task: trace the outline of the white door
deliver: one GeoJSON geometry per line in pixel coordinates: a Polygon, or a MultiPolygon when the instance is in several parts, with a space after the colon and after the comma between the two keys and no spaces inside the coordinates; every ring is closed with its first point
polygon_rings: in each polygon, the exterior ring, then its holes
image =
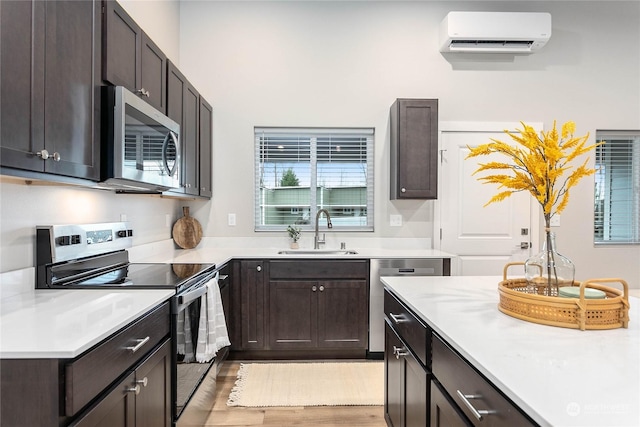
{"type": "MultiPolygon", "coordinates": [[[[504,128],[513,131],[522,126],[518,123],[500,123],[448,122],[441,123],[440,136],[441,161],[439,172],[439,187],[434,236],[441,235],[439,250],[459,255],[452,268],[452,274],[465,275],[501,275],[505,264],[512,261],[524,261],[530,254],[530,246],[537,248],[538,222],[531,219],[537,217],[538,207],[529,192],[516,193],[503,201],[484,206],[499,190],[496,184],[482,184],[473,173],[480,163],[491,161],[507,161],[504,156],[494,155],[465,159],[469,152],[468,146],[473,147],[490,142],[492,137],[508,143],[512,139],[504,133],[504,128]]],[[[526,122],[539,130],[540,124],[526,122]]],[[[521,276],[519,271],[514,271],[514,276],[521,276]]]]}

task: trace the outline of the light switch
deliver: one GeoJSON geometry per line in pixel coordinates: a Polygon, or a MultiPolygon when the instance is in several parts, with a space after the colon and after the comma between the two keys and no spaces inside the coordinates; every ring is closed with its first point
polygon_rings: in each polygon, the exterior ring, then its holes
{"type": "Polygon", "coordinates": [[[402,226],[402,215],[390,215],[390,226],[402,226]]]}
{"type": "Polygon", "coordinates": [[[556,214],[550,219],[550,226],[555,227],[559,227],[560,225],[560,215],[556,214]]]}
{"type": "Polygon", "coordinates": [[[236,214],[234,213],[229,213],[228,216],[228,225],[231,226],[235,226],[236,224],[236,214]]]}

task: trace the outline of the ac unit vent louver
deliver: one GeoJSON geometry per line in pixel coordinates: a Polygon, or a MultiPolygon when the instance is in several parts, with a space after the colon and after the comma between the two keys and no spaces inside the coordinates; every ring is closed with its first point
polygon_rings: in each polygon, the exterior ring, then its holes
{"type": "Polygon", "coordinates": [[[502,53],[532,53],[544,46],[551,36],[551,16],[547,13],[519,12],[450,12],[440,24],[440,52],[479,52],[502,53]]]}

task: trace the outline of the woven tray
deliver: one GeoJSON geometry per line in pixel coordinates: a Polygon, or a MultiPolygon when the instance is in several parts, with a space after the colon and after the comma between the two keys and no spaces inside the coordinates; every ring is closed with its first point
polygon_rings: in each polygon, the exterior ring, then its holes
{"type": "Polygon", "coordinates": [[[574,286],[580,286],[580,298],[553,297],[527,293],[527,281],[523,278],[507,278],[507,271],[509,267],[516,265],[522,266],[524,263],[510,263],[504,266],[503,281],[499,283],[499,310],[506,314],[527,321],[547,325],[585,330],[598,330],[620,328],[627,328],[629,320],[628,284],[623,280],[615,278],[592,279],[582,282],[574,282],[574,286]],[[602,290],[606,295],[606,299],[584,299],[584,287],[602,290]],[[622,290],[603,285],[603,283],[617,283],[622,285],[622,290]]]}

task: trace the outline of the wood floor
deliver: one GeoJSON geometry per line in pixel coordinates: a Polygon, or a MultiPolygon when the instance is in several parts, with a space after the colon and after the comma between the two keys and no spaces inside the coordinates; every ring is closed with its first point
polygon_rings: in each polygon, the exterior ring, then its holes
{"type": "Polygon", "coordinates": [[[226,426],[230,427],[249,426],[284,426],[326,427],[336,426],[345,427],[358,427],[362,426],[373,427],[386,427],[383,412],[383,406],[346,406],[255,408],[229,407],[226,404],[230,392],[235,383],[236,375],[241,362],[233,361],[226,361],[219,372],[215,398],[215,403],[204,424],[200,423],[196,424],[182,416],[178,426],[183,427],[226,426]]]}

